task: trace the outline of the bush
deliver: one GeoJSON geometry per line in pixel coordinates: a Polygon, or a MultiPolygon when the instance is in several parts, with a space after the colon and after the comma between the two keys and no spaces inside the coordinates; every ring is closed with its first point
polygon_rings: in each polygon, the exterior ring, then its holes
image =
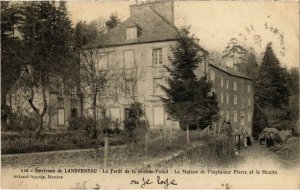
{"type": "Polygon", "coordinates": [[[131,103],[129,110],[128,115],[123,122],[124,124],[125,129],[130,131],[133,130],[138,127],[147,127],[147,122],[144,117],[144,112],[142,108],[142,104],[140,103],[133,103],[132,105],[131,103]]]}
{"type": "Polygon", "coordinates": [[[90,131],[93,127],[93,123],[94,123],[92,118],[88,117],[89,118],[83,117],[74,117],[72,118],[71,118],[69,123],[68,130],[86,130],[90,131]]]}
{"type": "Polygon", "coordinates": [[[29,116],[18,116],[15,114],[11,114],[10,121],[9,123],[3,123],[2,128],[2,130],[7,131],[16,131],[31,130],[35,130],[37,127],[37,122],[35,117],[29,116]]]}

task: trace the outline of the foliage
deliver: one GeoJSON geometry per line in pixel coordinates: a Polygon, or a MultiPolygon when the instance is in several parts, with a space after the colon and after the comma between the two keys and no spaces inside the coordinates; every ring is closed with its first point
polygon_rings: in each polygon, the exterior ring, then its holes
{"type": "Polygon", "coordinates": [[[69,122],[68,130],[91,130],[93,125],[93,120],[91,118],[81,117],[72,117],[69,122]]]}
{"type": "Polygon", "coordinates": [[[74,31],[74,41],[75,49],[79,49],[83,47],[83,46],[93,42],[97,42],[101,41],[101,39],[105,31],[105,27],[102,21],[103,20],[94,20],[88,23],[85,21],[80,21],[77,23],[76,23],[74,31]]]}
{"type": "Polygon", "coordinates": [[[124,119],[124,125],[126,130],[131,131],[132,131],[137,128],[146,128],[147,126],[147,124],[145,120],[142,120],[143,116],[144,116],[144,112],[142,108],[142,104],[137,102],[131,104],[128,113],[128,117],[124,119]]]}
{"type": "Polygon", "coordinates": [[[237,63],[237,70],[245,74],[254,80],[257,78],[258,72],[259,67],[256,55],[253,48],[250,48],[250,50],[246,51],[245,60],[243,62],[237,63]]]}
{"type": "Polygon", "coordinates": [[[36,125],[36,118],[32,116],[23,116],[12,113],[10,116],[10,122],[4,123],[2,125],[2,130],[5,131],[22,131],[31,130],[31,131],[35,130],[37,126],[36,125]]]}
{"type": "Polygon", "coordinates": [[[236,65],[242,62],[244,62],[246,57],[245,56],[247,52],[247,51],[243,46],[239,44],[237,39],[235,38],[231,38],[228,44],[223,52],[223,57],[221,58],[227,58],[232,59],[232,63],[233,67],[236,67],[236,65]]]}
{"type": "Polygon", "coordinates": [[[4,104],[1,104],[1,120],[2,124],[6,122],[3,121],[7,121],[7,119],[11,117],[13,113],[11,107],[4,104]]]}
{"type": "Polygon", "coordinates": [[[171,58],[171,66],[166,68],[169,74],[168,80],[168,87],[162,86],[161,87],[166,94],[167,98],[161,97],[162,100],[165,105],[166,111],[175,119],[180,121],[182,129],[185,127],[185,123],[189,121],[194,122],[200,120],[203,122],[211,123],[211,121],[217,119],[218,110],[219,110],[215,94],[211,93],[212,84],[206,80],[206,77],[197,78],[194,71],[197,68],[201,58],[198,56],[199,50],[193,39],[193,36],[189,35],[188,29],[183,29],[177,38],[177,42],[176,47],[172,48],[173,58],[171,58]]]}
{"type": "Polygon", "coordinates": [[[287,74],[288,74],[288,79],[287,77],[288,83],[288,87],[292,95],[293,94],[299,94],[299,68],[295,67],[294,67],[290,69],[287,74]]]}
{"type": "Polygon", "coordinates": [[[111,14],[109,19],[106,21],[106,25],[109,31],[110,30],[114,28],[120,23],[120,18],[119,20],[118,16],[116,12],[111,14]]]}
{"type": "Polygon", "coordinates": [[[263,61],[260,66],[258,78],[256,82],[256,87],[255,96],[258,104],[263,108],[269,106],[276,108],[281,108],[288,104],[289,89],[287,87],[287,77],[285,69],[280,66],[280,63],[273,51],[271,43],[270,42],[267,46],[263,59],[263,61]]]}
{"type": "MultiPolygon", "coordinates": [[[[104,38],[105,28],[104,24],[102,20],[95,20],[87,24],[88,23],[83,22],[78,22],[75,27],[75,46],[80,56],[77,61],[79,62],[80,74],[80,88],[82,93],[81,102],[83,106],[83,99],[89,100],[87,102],[91,107],[93,111],[93,117],[94,125],[93,130],[96,131],[99,124],[97,118],[96,108],[104,109],[105,107],[98,100],[98,96],[107,89],[109,79],[112,74],[112,68],[100,68],[98,64],[107,58],[107,52],[103,49],[104,45],[104,38]],[[96,48],[90,48],[90,44],[92,46],[96,45],[96,48]]],[[[102,127],[106,127],[109,125],[101,123],[102,127]]],[[[109,67],[113,67],[110,64],[109,67]]]]}
{"type": "Polygon", "coordinates": [[[291,95],[289,98],[289,104],[288,108],[290,115],[294,122],[297,122],[295,121],[299,120],[299,69],[297,68],[291,68],[288,73],[288,88],[291,94],[291,95]]]}
{"type": "MultiPolygon", "coordinates": [[[[17,20],[13,25],[13,33],[17,32],[19,36],[18,40],[14,40],[19,42],[20,46],[12,46],[6,50],[12,58],[17,57],[21,60],[16,62],[22,70],[19,82],[12,85],[17,91],[17,88],[22,88],[24,97],[28,102],[36,116],[37,127],[36,132],[37,132],[36,137],[37,139],[43,127],[43,122],[48,106],[47,97],[50,80],[55,77],[71,76],[64,74],[68,73],[60,68],[68,68],[72,61],[71,47],[72,45],[72,34],[71,21],[69,20],[65,2],[19,2],[13,6],[19,9],[19,17],[13,17],[17,20]],[[42,97],[42,101],[40,102],[38,97],[42,97]],[[15,53],[19,51],[22,53],[15,53]]],[[[18,69],[14,68],[18,72],[18,69]]]]}
{"type": "Polygon", "coordinates": [[[12,6],[10,2],[1,1],[1,60],[1,105],[6,104],[6,99],[7,95],[12,87],[20,76],[21,72],[21,67],[24,63],[22,57],[24,57],[22,42],[18,35],[16,31],[16,27],[20,24],[21,13],[21,9],[16,6],[12,6]]]}

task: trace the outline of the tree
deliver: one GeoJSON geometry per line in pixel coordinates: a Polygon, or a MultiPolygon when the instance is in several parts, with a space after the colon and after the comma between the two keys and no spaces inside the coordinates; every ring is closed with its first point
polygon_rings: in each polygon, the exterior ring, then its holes
{"type": "Polygon", "coordinates": [[[288,72],[288,88],[290,92],[289,103],[289,111],[292,118],[295,123],[298,119],[299,121],[299,69],[295,67],[292,67],[288,72]]]}
{"type": "Polygon", "coordinates": [[[263,108],[269,106],[276,108],[281,108],[289,103],[288,102],[289,90],[287,86],[287,76],[284,68],[281,67],[279,61],[273,51],[271,42],[269,43],[266,48],[262,63],[260,65],[258,77],[256,83],[256,89],[255,96],[259,105],[263,108]]]}
{"type": "Polygon", "coordinates": [[[234,67],[242,61],[243,63],[245,60],[245,56],[247,52],[247,51],[243,46],[239,44],[237,39],[235,38],[231,38],[230,41],[223,52],[223,58],[228,58],[232,59],[232,66],[234,67]]]}
{"type": "MultiPolygon", "coordinates": [[[[1,1],[1,58],[1,104],[2,106],[6,105],[6,98],[12,88],[20,76],[21,72],[21,68],[23,64],[22,40],[18,36],[17,28],[20,23],[21,14],[20,7],[11,5],[11,3],[7,2],[1,1]]],[[[5,114],[4,111],[0,113],[5,114]]]]}
{"type": "Polygon", "coordinates": [[[237,70],[242,73],[246,75],[254,80],[255,80],[258,74],[258,71],[259,67],[257,59],[256,54],[253,48],[248,48],[250,49],[245,50],[243,57],[240,61],[235,64],[237,70]]]}
{"type": "Polygon", "coordinates": [[[212,121],[217,119],[219,109],[215,93],[210,93],[212,85],[204,76],[198,80],[194,72],[200,62],[200,57],[198,56],[199,50],[187,28],[185,28],[177,35],[177,42],[176,47],[172,48],[173,58],[171,58],[171,66],[166,68],[169,74],[167,79],[168,87],[162,86],[161,87],[166,94],[166,98],[161,97],[167,111],[171,117],[179,121],[182,129],[189,123],[194,123],[200,121],[204,123],[211,123],[212,121]]]}
{"type": "Polygon", "coordinates": [[[105,26],[102,21],[97,20],[91,22],[87,24],[80,22],[76,25],[75,35],[76,34],[80,36],[79,40],[83,40],[76,43],[79,44],[87,43],[85,47],[81,49],[80,54],[80,71],[81,89],[85,99],[85,104],[90,106],[92,110],[93,124],[93,137],[96,138],[97,130],[97,108],[106,109],[100,105],[101,101],[97,101],[99,96],[100,98],[102,93],[103,94],[108,86],[108,82],[112,75],[114,71],[113,70],[114,65],[107,65],[108,57],[108,52],[106,52],[104,43],[105,39],[105,26]]]}
{"type": "Polygon", "coordinates": [[[288,80],[287,78],[288,82],[288,87],[291,93],[291,95],[295,94],[299,94],[299,69],[296,67],[292,67],[288,72],[288,80]]]}
{"type": "Polygon", "coordinates": [[[24,46],[24,50],[27,56],[22,58],[25,60],[24,72],[22,77],[23,85],[26,86],[27,92],[27,99],[37,118],[36,140],[38,139],[43,128],[43,119],[46,113],[48,106],[48,99],[49,89],[51,82],[54,78],[66,76],[64,68],[68,67],[72,62],[72,55],[71,51],[72,33],[71,23],[67,14],[65,2],[59,2],[58,7],[56,2],[24,2],[22,21],[19,28],[23,39],[24,46]],[[41,102],[39,101],[39,97],[41,97],[41,102]]]}
{"type": "Polygon", "coordinates": [[[109,30],[113,29],[114,28],[120,23],[120,18],[119,20],[118,16],[116,12],[114,14],[113,12],[110,16],[110,17],[106,22],[106,26],[108,29],[109,30]]]}
{"type": "Polygon", "coordinates": [[[110,72],[110,70],[103,69],[99,68],[98,64],[103,58],[104,60],[105,55],[104,51],[101,49],[86,49],[81,51],[81,61],[80,68],[81,74],[80,72],[81,84],[81,89],[84,93],[85,98],[92,100],[90,101],[84,102],[88,104],[90,103],[91,104],[93,119],[93,124],[94,138],[96,138],[97,124],[97,99],[100,94],[106,87],[108,81],[107,79],[110,72]]]}

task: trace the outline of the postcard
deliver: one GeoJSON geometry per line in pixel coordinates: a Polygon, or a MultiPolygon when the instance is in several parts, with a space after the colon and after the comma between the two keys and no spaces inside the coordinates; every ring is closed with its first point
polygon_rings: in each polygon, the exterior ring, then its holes
{"type": "Polygon", "coordinates": [[[118,0],[114,1],[1,1],[1,188],[6,189],[296,189],[300,188],[299,135],[299,3],[291,1],[208,1],[152,0],[118,0]]]}

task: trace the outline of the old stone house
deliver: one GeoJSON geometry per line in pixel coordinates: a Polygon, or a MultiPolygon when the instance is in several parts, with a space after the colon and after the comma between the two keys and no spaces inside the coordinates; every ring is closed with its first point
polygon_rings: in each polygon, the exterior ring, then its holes
{"type": "Polygon", "coordinates": [[[239,72],[235,69],[227,66],[219,65],[209,64],[208,71],[208,76],[209,80],[213,83],[213,87],[212,91],[217,94],[217,99],[219,104],[220,110],[219,114],[220,118],[216,124],[219,128],[224,121],[226,122],[230,121],[232,127],[238,131],[242,130],[248,132],[248,134],[252,134],[253,115],[254,105],[253,98],[254,94],[253,89],[253,83],[252,79],[239,72]]]}
{"type": "MultiPolygon", "coordinates": [[[[175,45],[175,40],[178,33],[178,29],[174,23],[174,1],[165,1],[163,2],[158,2],[139,4],[130,6],[130,17],[115,28],[109,31],[105,36],[105,41],[100,44],[95,43],[86,45],[85,50],[96,49],[102,48],[101,58],[96,68],[102,69],[114,65],[119,66],[115,70],[121,70],[123,83],[121,93],[118,94],[118,102],[112,95],[121,87],[113,84],[98,98],[99,102],[105,102],[106,114],[111,118],[122,122],[125,118],[130,104],[136,101],[141,102],[144,107],[145,113],[150,125],[150,128],[155,129],[165,127],[173,127],[178,128],[178,122],[171,121],[164,109],[163,105],[159,97],[164,95],[159,85],[166,85],[165,80],[167,73],[163,65],[170,65],[169,57],[172,57],[171,47],[175,45]]],[[[253,107],[253,88],[251,79],[244,76],[234,69],[206,63],[208,52],[202,48],[196,43],[199,49],[199,55],[202,59],[196,72],[199,75],[207,74],[212,81],[220,106],[220,112],[221,118],[217,124],[218,126],[225,120],[230,120],[235,128],[243,126],[251,131],[253,107]]],[[[90,100],[87,99],[83,112],[87,115],[92,114],[90,100]]],[[[101,109],[97,112],[101,118],[101,109]]]]}

